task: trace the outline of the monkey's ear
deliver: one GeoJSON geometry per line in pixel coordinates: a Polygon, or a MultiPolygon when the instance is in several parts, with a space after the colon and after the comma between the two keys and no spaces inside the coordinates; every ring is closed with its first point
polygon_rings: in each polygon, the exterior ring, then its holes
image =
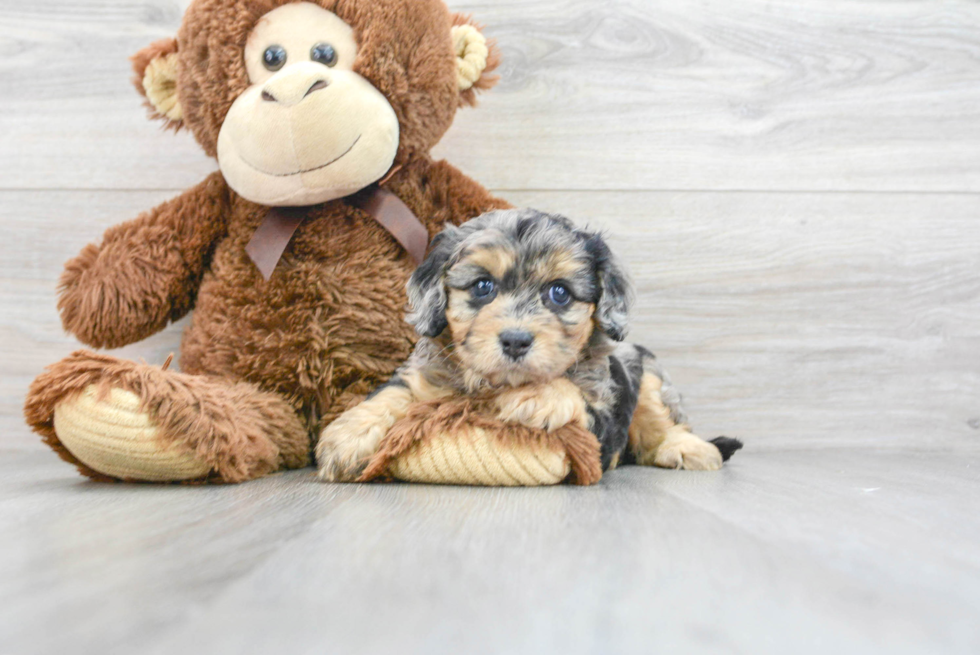
{"type": "Polygon", "coordinates": [[[167,128],[178,130],[183,124],[183,110],[177,94],[177,75],[178,45],[176,39],[168,38],[156,42],[135,54],[131,59],[135,75],[133,79],[134,86],[146,99],[151,118],[164,120],[167,128]]]}
{"type": "Polygon", "coordinates": [[[476,106],[476,91],[484,91],[493,87],[499,81],[499,76],[491,74],[500,65],[500,55],[494,40],[489,40],[482,34],[481,27],[473,22],[469,16],[457,13],[452,15],[452,26],[451,31],[457,66],[457,79],[461,105],[476,106]]]}
{"type": "Polygon", "coordinates": [[[461,240],[461,234],[457,227],[449,226],[433,238],[428,256],[414,272],[407,285],[407,293],[411,310],[406,320],[414,326],[418,334],[432,338],[437,337],[449,325],[446,317],[447,295],[443,279],[449,262],[461,240]]]}
{"type": "Polygon", "coordinates": [[[593,259],[599,287],[599,298],[597,302],[595,315],[597,324],[603,332],[615,341],[623,341],[628,331],[629,315],[634,296],[633,287],[625,270],[599,234],[594,234],[585,242],[585,247],[593,259]]]}

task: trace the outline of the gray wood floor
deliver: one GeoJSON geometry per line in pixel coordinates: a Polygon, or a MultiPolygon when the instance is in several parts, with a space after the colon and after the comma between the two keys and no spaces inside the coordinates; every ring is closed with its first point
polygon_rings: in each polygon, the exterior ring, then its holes
{"type": "MultiPolygon", "coordinates": [[[[0,652],[260,652],[645,653],[649,652],[836,653],[980,653],[980,3],[967,0],[767,0],[459,1],[452,6],[477,16],[504,51],[503,81],[476,110],[465,110],[436,152],[515,203],[553,210],[604,228],[633,271],[640,299],[631,337],[658,352],[682,390],[699,432],[740,436],[748,445],[721,474],[695,474],[633,468],[613,472],[597,488],[529,490],[321,485],[301,471],[235,487],[197,488],[88,484],[38,444],[19,415],[25,389],[34,375],[78,346],[61,329],[55,309],[55,284],[63,262],[105,229],[178,193],[215,168],[187,134],[166,134],[149,122],[129,82],[128,55],[176,29],[187,0],[0,0],[0,495],[0,652]]],[[[159,363],[179,345],[180,324],[117,354],[159,363]]]]}
{"type": "Polygon", "coordinates": [[[6,652],[577,653],[722,652],[755,653],[976,653],[980,647],[979,453],[820,449],[811,451],[746,452],[717,475],[628,468],[610,473],[599,487],[522,490],[453,488],[401,485],[322,485],[308,472],[286,473],[236,488],[100,485],[82,482],[47,452],[7,453],[2,462],[0,621],[6,652]]]}

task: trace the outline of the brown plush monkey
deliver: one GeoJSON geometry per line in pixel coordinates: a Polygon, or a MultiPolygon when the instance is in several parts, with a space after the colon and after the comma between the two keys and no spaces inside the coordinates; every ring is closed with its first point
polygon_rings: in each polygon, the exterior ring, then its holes
{"type": "Polygon", "coordinates": [[[80,350],[52,367],[32,384],[25,409],[29,423],[60,456],[91,477],[156,481],[195,480],[238,482],[309,464],[311,444],[330,420],[387,379],[410,353],[416,336],[404,319],[405,283],[416,264],[402,243],[415,250],[447,222],[458,224],[505,203],[445,162],[433,162],[428,153],[448,129],[458,107],[474,103],[476,90],[491,87],[497,54],[467,18],[451,14],[441,0],[193,0],[176,39],[156,43],[134,57],[137,87],[146,97],[154,115],[175,129],[188,128],[221,169],[195,188],[149,212],[107,231],[100,245],[89,245],[67,265],[60,284],[59,308],[65,328],[89,346],[115,348],[143,339],[195,309],[182,344],[181,373],[80,350]]]}

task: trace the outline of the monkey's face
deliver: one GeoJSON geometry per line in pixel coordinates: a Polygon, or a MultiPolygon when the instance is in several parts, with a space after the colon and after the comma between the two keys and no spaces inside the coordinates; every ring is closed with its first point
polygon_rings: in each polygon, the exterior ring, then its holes
{"type": "Polygon", "coordinates": [[[136,86],[151,107],[152,117],[164,120],[169,128],[188,128],[208,155],[216,156],[227,183],[239,196],[266,206],[306,206],[348,196],[383,178],[390,171],[426,156],[449,127],[459,106],[475,103],[476,93],[492,87],[499,59],[495,49],[465,15],[451,14],[442,0],[191,0],[177,37],[156,42],[133,56],[136,86]]]}
{"type": "Polygon", "coordinates": [[[592,335],[596,288],[591,262],[581,248],[566,248],[556,244],[544,251],[521,249],[519,245],[499,238],[499,233],[488,231],[484,240],[468,247],[461,259],[446,272],[447,303],[446,318],[454,346],[454,351],[466,374],[495,386],[547,381],[564,374],[575,362],[592,335]]]}
{"type": "Polygon", "coordinates": [[[273,206],[295,206],[316,204],[349,195],[380,179],[391,167],[399,146],[399,120],[386,98],[369,82],[353,70],[358,48],[352,28],[329,10],[310,3],[286,4],[266,14],[251,32],[243,54],[251,86],[235,100],[220,130],[217,147],[219,164],[227,183],[240,195],[253,202],[273,206]]]}

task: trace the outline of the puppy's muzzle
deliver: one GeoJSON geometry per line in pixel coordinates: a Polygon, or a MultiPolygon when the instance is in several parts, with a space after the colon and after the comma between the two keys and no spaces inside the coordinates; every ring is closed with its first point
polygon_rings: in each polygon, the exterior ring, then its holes
{"type": "Polygon", "coordinates": [[[512,360],[517,361],[524,357],[531,348],[534,341],[534,335],[527,331],[521,330],[507,330],[499,334],[499,339],[503,352],[512,360]]]}

